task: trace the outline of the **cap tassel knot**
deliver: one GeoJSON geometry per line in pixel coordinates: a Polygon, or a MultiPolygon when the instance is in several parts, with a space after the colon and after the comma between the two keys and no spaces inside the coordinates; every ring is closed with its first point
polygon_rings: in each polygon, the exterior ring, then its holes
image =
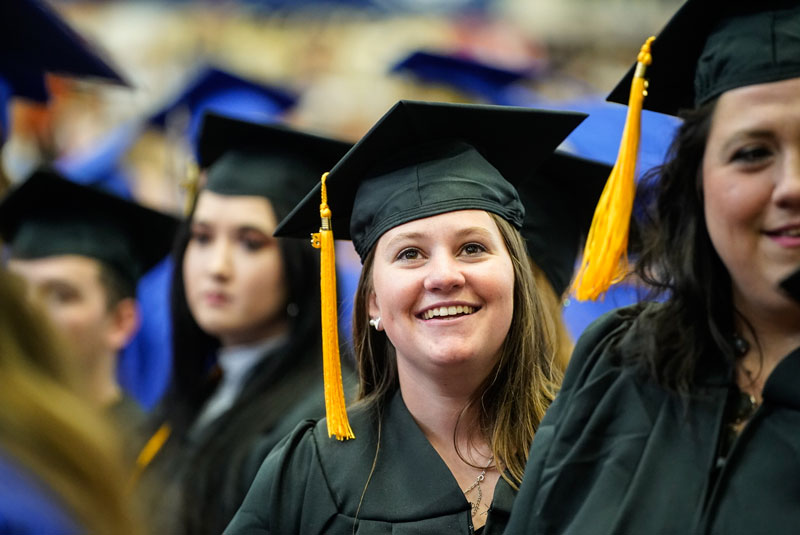
{"type": "Polygon", "coordinates": [[[573,290],[578,301],[595,300],[607,291],[610,286],[624,278],[628,272],[627,251],[630,221],[635,193],[635,172],[640,136],[642,107],[648,84],[644,77],[646,69],[652,62],[650,48],[654,37],[650,37],[641,48],[637,58],[637,65],[630,91],[627,115],[617,159],[598,202],[586,242],[580,268],[573,284],[573,290]]]}
{"type": "Polygon", "coordinates": [[[329,436],[335,436],[338,440],[355,439],[347,416],[339,352],[334,239],[331,224],[331,211],[327,203],[326,179],[329,173],[324,173],[321,180],[321,202],[320,207],[321,227],[319,232],[312,234],[311,242],[314,247],[320,249],[320,268],[322,340],[324,385],[327,425],[329,436]]]}

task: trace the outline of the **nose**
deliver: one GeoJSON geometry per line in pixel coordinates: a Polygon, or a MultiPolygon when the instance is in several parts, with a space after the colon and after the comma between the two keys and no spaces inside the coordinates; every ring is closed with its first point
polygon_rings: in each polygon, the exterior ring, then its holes
{"type": "Polygon", "coordinates": [[[800,145],[793,150],[788,152],[778,170],[779,174],[773,194],[773,198],[776,204],[782,208],[800,210],[800,145]]]}
{"type": "Polygon", "coordinates": [[[208,264],[208,273],[214,278],[218,280],[228,280],[232,274],[232,270],[231,245],[225,240],[217,240],[211,252],[208,264]]]}
{"type": "Polygon", "coordinates": [[[465,277],[460,264],[452,255],[445,253],[440,253],[432,256],[429,262],[429,269],[424,282],[424,286],[427,291],[438,292],[448,292],[464,286],[465,282],[465,277]]]}

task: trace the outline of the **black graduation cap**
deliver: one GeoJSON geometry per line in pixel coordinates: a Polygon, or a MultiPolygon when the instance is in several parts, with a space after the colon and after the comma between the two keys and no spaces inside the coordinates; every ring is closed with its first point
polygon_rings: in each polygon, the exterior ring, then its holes
{"type": "MultiPolygon", "coordinates": [[[[653,63],[647,69],[649,84],[648,95],[644,102],[644,109],[675,115],[682,109],[691,109],[709,101],[728,90],[749,85],[778,81],[800,76],[800,4],[795,0],[688,0],[676,13],[663,29],[652,44],[653,63]]],[[[609,101],[627,104],[635,65],[608,96],[609,101]]]]}
{"type": "MultiPolygon", "coordinates": [[[[514,186],[532,176],[538,166],[551,155],[557,146],[586,116],[580,113],[548,111],[506,106],[400,101],[390,109],[332,170],[326,183],[335,236],[341,239],[351,239],[362,260],[385,231],[406,222],[456,210],[479,209],[498,214],[520,229],[523,221],[524,209],[514,186]]],[[[319,229],[320,183],[276,228],[275,236],[305,237],[319,229]]]]}
{"type": "Polygon", "coordinates": [[[0,236],[10,245],[12,257],[29,259],[72,254],[90,257],[106,263],[131,283],[135,283],[141,275],[169,253],[178,223],[177,219],[107,193],[69,181],[53,170],[40,168],[7,195],[0,203],[0,236]]]}
{"type": "Polygon", "coordinates": [[[586,159],[556,150],[535,172],[533,177],[516,187],[526,211],[521,232],[527,243],[529,254],[546,275],[557,295],[563,294],[571,280],[579,248],[591,225],[593,212],[612,167],[604,163],[586,159]]]}
{"type": "Polygon", "coordinates": [[[258,124],[208,112],[204,117],[198,142],[199,167],[208,169],[205,189],[224,195],[256,195],[280,201],[289,206],[294,206],[312,186],[318,182],[322,173],[330,169],[352,147],[351,143],[303,132],[275,124],[258,124]]]}
{"type": "Polygon", "coordinates": [[[45,72],[99,79],[122,85],[129,85],[124,78],[105,55],[74,30],[50,7],[41,0],[7,0],[0,3],[0,75],[12,86],[13,94],[44,103],[48,97],[44,76],[45,72]]]}

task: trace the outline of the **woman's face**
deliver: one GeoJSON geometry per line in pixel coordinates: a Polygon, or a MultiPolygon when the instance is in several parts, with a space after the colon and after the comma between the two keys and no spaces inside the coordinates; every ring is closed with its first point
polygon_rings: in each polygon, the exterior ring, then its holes
{"type": "Polygon", "coordinates": [[[403,224],[386,232],[377,242],[372,275],[373,289],[369,302],[370,318],[381,317],[381,326],[396,350],[399,376],[433,377],[458,370],[484,378],[497,360],[510,326],[514,310],[514,277],[512,261],[497,225],[485,211],[465,210],[430,217],[403,224]]]}
{"type": "Polygon", "coordinates": [[[183,264],[183,277],[188,305],[196,321],[203,330],[220,339],[225,346],[257,342],[284,331],[287,326],[286,310],[287,292],[283,261],[277,241],[272,235],[277,223],[271,203],[266,198],[255,196],[226,196],[203,190],[199,195],[191,226],[191,236],[186,249],[183,264]]]}
{"type": "Polygon", "coordinates": [[[800,78],[745,87],[726,92],[719,98],[714,113],[702,165],[705,218],[711,241],[732,277],[734,302],[744,313],[779,312],[795,305],[778,290],[778,283],[800,265],[800,78]]]}

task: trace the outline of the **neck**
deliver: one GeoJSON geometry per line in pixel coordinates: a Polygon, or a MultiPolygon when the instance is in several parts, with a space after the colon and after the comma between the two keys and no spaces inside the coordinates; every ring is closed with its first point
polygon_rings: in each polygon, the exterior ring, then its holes
{"type": "Polygon", "coordinates": [[[486,462],[491,453],[485,438],[480,435],[476,422],[478,414],[473,405],[468,407],[473,395],[483,380],[483,375],[476,381],[472,376],[467,380],[453,373],[448,374],[447,380],[438,380],[398,365],[398,372],[401,394],[408,410],[435,449],[446,456],[446,452],[454,452],[457,444],[459,450],[467,460],[479,465],[486,462]],[[460,434],[455,436],[456,426],[460,434]]]}
{"type": "Polygon", "coordinates": [[[122,396],[122,391],[116,379],[116,369],[117,355],[105,355],[93,361],[93,366],[87,370],[87,392],[90,400],[101,407],[107,407],[118,401],[122,396]]]}

